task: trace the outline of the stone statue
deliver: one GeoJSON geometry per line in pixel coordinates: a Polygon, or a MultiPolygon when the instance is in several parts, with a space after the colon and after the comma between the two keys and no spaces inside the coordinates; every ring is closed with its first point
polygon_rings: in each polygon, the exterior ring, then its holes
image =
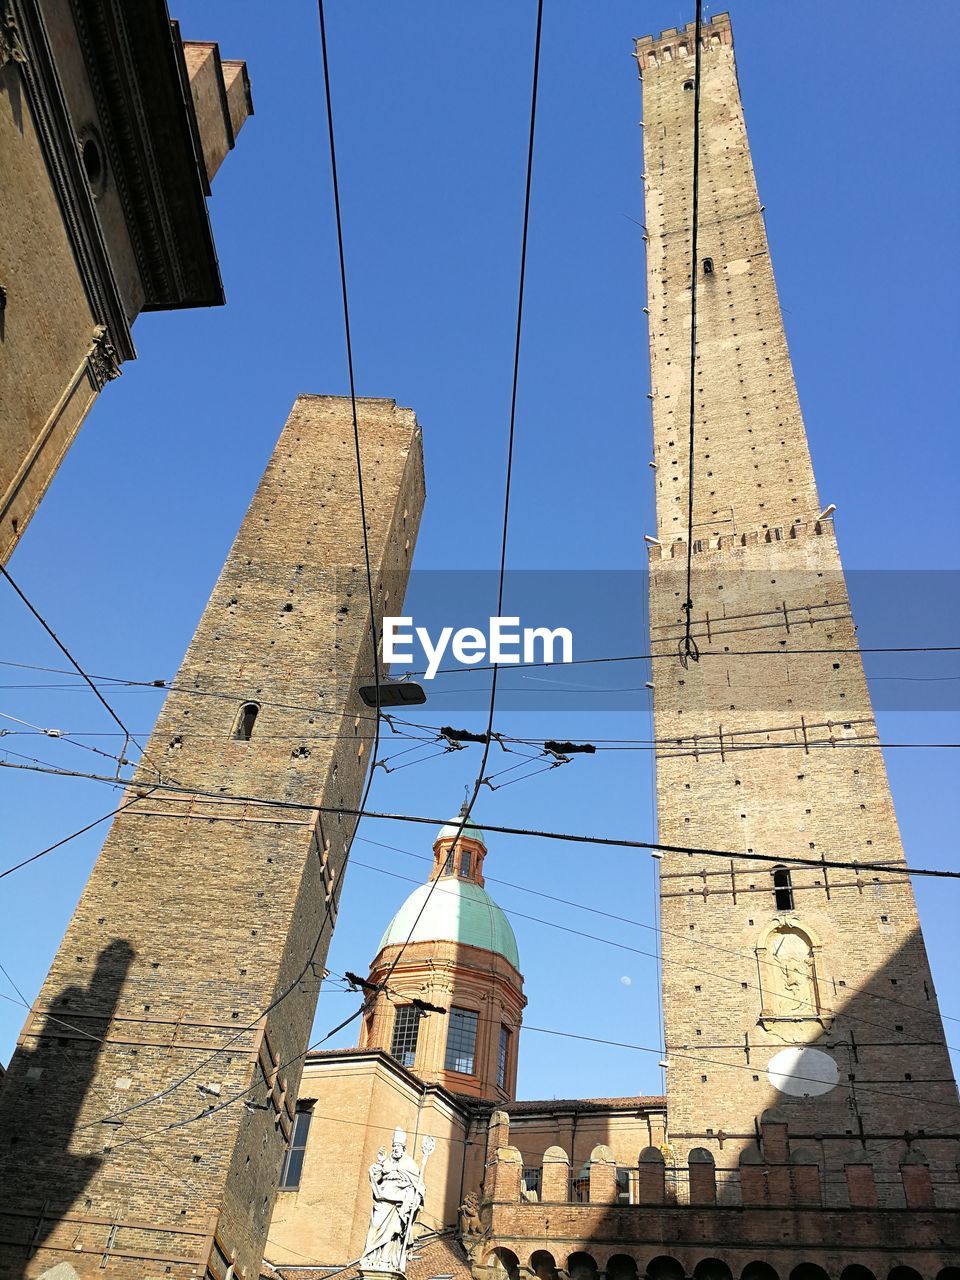
{"type": "Polygon", "coordinates": [[[772,949],[772,955],[778,968],[779,1010],[781,1016],[798,1016],[817,1017],[818,1005],[813,968],[813,959],[809,945],[803,937],[791,930],[782,933],[772,949]]]}
{"type": "Polygon", "coordinates": [[[406,1152],[406,1133],[399,1127],[395,1130],[389,1156],[382,1147],[369,1171],[373,1203],[361,1268],[403,1274],[413,1226],[424,1200],[425,1188],[423,1175],[427,1160],[436,1145],[433,1137],[425,1137],[422,1144],[423,1158],[420,1167],[406,1152]]]}
{"type": "Polygon", "coordinates": [[[478,1196],[473,1192],[468,1192],[459,1208],[460,1222],[460,1235],[465,1242],[474,1240],[483,1234],[483,1227],[481,1219],[478,1196]]]}

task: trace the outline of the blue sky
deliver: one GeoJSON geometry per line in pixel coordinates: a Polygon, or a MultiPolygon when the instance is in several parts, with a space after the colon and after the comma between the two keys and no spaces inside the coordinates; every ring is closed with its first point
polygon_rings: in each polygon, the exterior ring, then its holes
{"type": "MultiPolygon", "coordinates": [[[[172,7],[187,37],[219,39],[224,56],[248,58],[256,110],[216,180],[210,208],[229,305],[222,309],[142,316],[134,329],[140,356],[97,404],[17,552],[10,569],[90,671],[142,679],[172,677],[296,393],[347,391],[315,12],[309,3],[264,7],[249,0],[183,0],[172,7]]],[[[852,569],[956,569],[956,323],[957,81],[930,54],[954,16],[947,3],[893,4],[730,0],[747,124],[821,496],[836,503],[844,562],[852,569]]],[[[490,569],[498,558],[534,13],[533,1],[490,0],[485,4],[328,0],[328,18],[358,390],[415,407],[424,430],[429,495],[416,556],[417,569],[490,569]]],[[[515,569],[635,569],[644,563],[642,534],[653,527],[642,242],[640,96],[630,39],[692,17],[680,3],[547,0],[509,559],[515,569]]],[[[590,940],[516,917],[531,1024],[657,1047],[657,998],[650,931],[490,885],[503,907],[599,936],[590,940]]],[[[590,757],[481,799],[479,820],[646,837],[652,832],[650,762],[643,752],[590,757]]],[[[490,838],[489,874],[651,924],[652,862],[642,854],[490,838]]],[[[3,882],[2,964],[30,1001],[35,996],[103,837],[102,827],[3,882]]],[[[522,1041],[520,1095],[544,1097],[658,1092],[657,1056],[528,1033],[522,1041]]],[[[956,868],[956,752],[890,751],[887,764],[910,861],[956,868]]],[[[114,793],[96,784],[1,771],[6,866],[109,810],[114,793]]],[[[382,872],[421,880],[426,864],[368,843],[356,844],[329,964],[363,971],[388,920],[411,886],[382,872]]],[[[455,812],[478,757],[466,751],[376,780],[373,805],[416,813],[455,812]]],[[[50,678],[5,667],[0,710],[36,725],[102,734],[112,728],[87,692],[20,687],[50,678]]],[[[643,696],[627,695],[621,711],[505,711],[498,723],[509,733],[585,738],[650,736],[643,696]]],[[[960,989],[951,957],[959,888],[918,885],[921,916],[944,1011],[960,1018],[960,989]]],[[[0,595],[4,660],[61,666],[60,657],[8,592],[0,595]]],[[[881,712],[882,738],[960,741],[957,713],[881,712]]],[[[105,762],[83,750],[36,737],[6,737],[3,747],[83,770],[105,762]]],[[[960,675],[960,656],[937,662],[914,655],[876,661],[877,676],[960,675]]],[[[429,832],[370,821],[361,836],[427,856],[429,832]]],[[[135,731],[149,731],[159,695],[118,689],[110,695],[135,731]]],[[[942,612],[909,616],[910,643],[946,642],[942,612]]],[[[22,1022],[22,1007],[0,1000],[0,1058],[6,1061],[22,1022]]],[[[318,1032],[348,1013],[352,998],[332,991],[320,1001],[318,1032]]],[[[884,610],[872,600],[862,641],[883,643],[884,610]]]]}

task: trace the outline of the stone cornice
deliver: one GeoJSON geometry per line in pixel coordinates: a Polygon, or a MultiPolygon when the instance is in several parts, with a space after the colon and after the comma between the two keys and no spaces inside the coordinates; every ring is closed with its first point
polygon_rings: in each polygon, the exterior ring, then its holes
{"type": "Polygon", "coordinates": [[[96,103],[106,146],[142,278],[146,310],[222,304],[224,297],[204,198],[208,189],[204,164],[198,149],[196,124],[182,47],[163,0],[138,0],[134,22],[120,0],[69,0],[96,103]]]}
{"type": "Polygon", "coordinates": [[[453,1093],[440,1084],[424,1082],[416,1073],[404,1067],[386,1051],[378,1048],[364,1049],[352,1049],[311,1051],[307,1054],[304,1061],[304,1078],[301,1084],[301,1093],[309,1093],[309,1084],[306,1074],[308,1069],[362,1062],[369,1062],[384,1068],[414,1088],[424,1097],[435,1094],[452,1110],[459,1114],[465,1122],[472,1118],[475,1110],[475,1100],[453,1093]]]}
{"type": "Polygon", "coordinates": [[[95,323],[105,327],[106,337],[118,361],[134,358],[136,354],[119,286],[102,233],[91,190],[82,167],[76,137],[53,58],[46,31],[35,0],[6,0],[3,11],[5,43],[12,50],[9,60],[17,64],[53,187],[95,323]]]}

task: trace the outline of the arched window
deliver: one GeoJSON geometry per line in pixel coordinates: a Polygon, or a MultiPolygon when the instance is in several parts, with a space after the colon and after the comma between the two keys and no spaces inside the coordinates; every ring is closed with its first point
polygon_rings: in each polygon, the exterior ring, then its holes
{"type": "Polygon", "coordinates": [[[247,702],[242,705],[237,716],[234,727],[233,736],[235,740],[247,741],[251,738],[253,730],[260,708],[256,702],[247,702]]]}
{"type": "Polygon", "coordinates": [[[683,86],[683,91],[694,91],[695,85],[693,79],[689,79],[684,81],[683,86]]]}
{"type": "Polygon", "coordinates": [[[794,907],[794,899],[790,871],[784,867],[776,867],[773,872],[773,881],[775,901],[777,911],[792,911],[794,907]]]}
{"type": "Polygon", "coordinates": [[[703,259],[703,273],[706,277],[714,274],[714,263],[712,258],[707,257],[703,259]]]}

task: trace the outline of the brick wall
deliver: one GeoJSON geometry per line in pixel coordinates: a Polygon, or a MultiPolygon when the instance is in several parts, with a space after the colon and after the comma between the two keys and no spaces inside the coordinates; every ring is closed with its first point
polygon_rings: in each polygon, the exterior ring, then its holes
{"type": "MultiPolygon", "coordinates": [[[[501,1144],[491,1176],[490,1232],[473,1252],[475,1280],[491,1280],[504,1270],[556,1280],[558,1273],[586,1277],[599,1272],[625,1280],[646,1274],[652,1278],[709,1277],[725,1280],[745,1274],[765,1275],[768,1280],[794,1275],[801,1259],[810,1275],[835,1280],[851,1266],[862,1280],[887,1276],[895,1266],[913,1269],[905,1274],[932,1280],[955,1264],[960,1253],[960,1217],[930,1196],[922,1164],[904,1166],[904,1184],[917,1188],[917,1196],[900,1210],[880,1210],[852,1192],[848,1202],[828,1208],[820,1207],[820,1168],[783,1160],[790,1144],[788,1131],[774,1124],[762,1127],[760,1136],[771,1157],[752,1165],[747,1156],[741,1196],[724,1195],[716,1183],[716,1171],[708,1154],[701,1152],[690,1165],[690,1189],[699,1181],[700,1196],[687,1198],[676,1194],[677,1182],[664,1182],[664,1165],[659,1165],[659,1178],[641,1179],[641,1193],[629,1204],[611,1204],[608,1153],[597,1147],[591,1162],[589,1201],[571,1204],[566,1197],[527,1204],[518,1194],[500,1195],[501,1189],[513,1190],[514,1147],[501,1144]]],[[[656,1161],[641,1158],[640,1169],[657,1170],[656,1161]]],[[[863,1179],[863,1165],[854,1176],[863,1179]]]]}

